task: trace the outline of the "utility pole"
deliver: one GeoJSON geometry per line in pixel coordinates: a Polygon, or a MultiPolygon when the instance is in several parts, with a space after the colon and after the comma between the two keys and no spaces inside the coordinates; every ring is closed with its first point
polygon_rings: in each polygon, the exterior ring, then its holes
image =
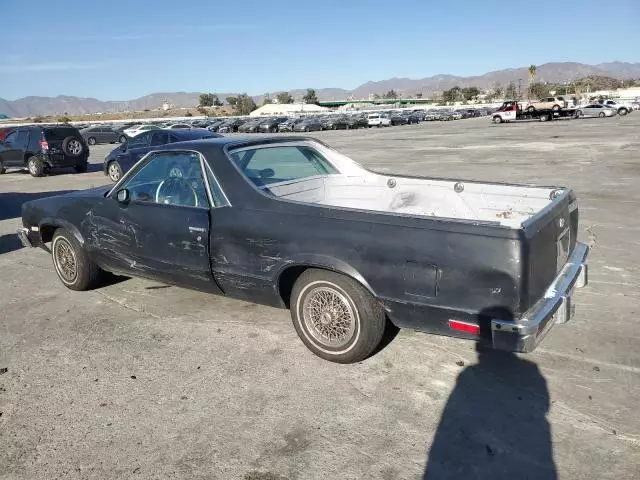
{"type": "Polygon", "coordinates": [[[521,90],[522,78],[519,78],[518,81],[518,100],[522,100],[521,90]]]}

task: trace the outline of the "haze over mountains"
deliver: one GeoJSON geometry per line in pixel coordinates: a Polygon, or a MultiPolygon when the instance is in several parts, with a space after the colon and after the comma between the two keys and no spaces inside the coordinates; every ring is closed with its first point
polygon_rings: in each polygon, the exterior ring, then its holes
{"type": "MultiPolygon", "coordinates": [[[[164,101],[179,107],[194,107],[198,104],[200,92],[161,92],[126,101],[103,101],[93,98],[83,98],[71,96],[43,97],[27,97],[11,101],[0,98],[0,112],[13,117],[31,117],[41,115],[69,114],[74,115],[100,112],[135,111],[159,108],[164,101]]],[[[320,100],[344,99],[348,97],[359,98],[366,98],[371,94],[382,94],[392,89],[404,96],[411,96],[419,92],[425,96],[457,86],[475,86],[481,88],[490,88],[499,84],[504,86],[513,80],[516,84],[520,78],[525,85],[528,77],[527,66],[512,68],[489,72],[479,76],[464,77],[442,74],[420,79],[394,78],[378,81],[370,81],[352,90],[336,88],[316,88],[316,94],[320,100]]],[[[640,63],[614,62],[593,65],[571,62],[553,62],[537,66],[537,81],[558,83],[594,75],[606,76],[622,79],[640,78],[640,63]]],[[[307,91],[303,89],[289,90],[293,98],[299,98],[307,91]]],[[[220,93],[215,91],[221,100],[237,93],[220,93]]],[[[262,104],[263,94],[254,96],[257,104],[262,104]]],[[[272,97],[278,92],[271,92],[272,97]]]]}

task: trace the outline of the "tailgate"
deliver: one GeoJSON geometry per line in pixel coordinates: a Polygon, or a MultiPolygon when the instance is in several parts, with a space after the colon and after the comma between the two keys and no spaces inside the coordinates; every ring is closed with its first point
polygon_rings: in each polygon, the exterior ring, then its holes
{"type": "Polygon", "coordinates": [[[537,302],[544,294],[566,262],[575,247],[578,227],[578,211],[576,198],[572,190],[567,188],[563,190],[554,198],[553,202],[522,224],[524,237],[523,242],[523,277],[521,297],[521,312],[525,311],[537,302]]]}

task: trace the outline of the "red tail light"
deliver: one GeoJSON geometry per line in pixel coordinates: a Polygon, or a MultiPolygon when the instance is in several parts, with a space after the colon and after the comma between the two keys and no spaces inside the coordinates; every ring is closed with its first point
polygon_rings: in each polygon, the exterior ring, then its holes
{"type": "Polygon", "coordinates": [[[42,150],[48,150],[49,148],[48,142],[45,140],[41,140],[40,139],[39,144],[42,150]]]}
{"type": "Polygon", "coordinates": [[[480,327],[477,325],[469,323],[456,320],[449,319],[449,326],[451,329],[478,335],[480,332],[480,327]]]}

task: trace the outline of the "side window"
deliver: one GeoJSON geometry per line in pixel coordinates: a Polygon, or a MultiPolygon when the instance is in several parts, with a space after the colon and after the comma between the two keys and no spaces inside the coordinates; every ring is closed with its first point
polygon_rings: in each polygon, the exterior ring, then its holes
{"type": "Polygon", "coordinates": [[[128,147],[131,148],[141,148],[145,147],[149,145],[150,134],[145,132],[146,133],[141,133],[137,135],[128,142],[128,147]]]}
{"type": "Polygon", "coordinates": [[[14,147],[17,148],[25,148],[28,144],[29,134],[28,130],[18,130],[17,133],[16,139],[14,143],[14,147]]]}
{"type": "Polygon", "coordinates": [[[200,164],[200,158],[197,153],[185,152],[160,152],[151,156],[143,166],[129,179],[122,185],[122,189],[128,188],[132,201],[145,202],[186,207],[209,208],[209,204],[200,164]]]}
{"type": "Polygon", "coordinates": [[[12,144],[16,142],[17,136],[17,131],[12,131],[5,137],[4,142],[6,143],[10,143],[12,144]]]}
{"type": "Polygon", "coordinates": [[[210,167],[205,162],[205,168],[207,179],[210,189],[213,202],[215,207],[229,206],[229,202],[226,197],[222,189],[212,171],[210,167]]]}
{"type": "Polygon", "coordinates": [[[153,146],[165,145],[165,144],[169,143],[169,133],[165,131],[157,130],[159,131],[153,131],[151,134],[151,138],[150,145],[153,146]]]}
{"type": "Polygon", "coordinates": [[[238,167],[256,186],[261,187],[270,184],[321,175],[326,175],[339,173],[331,164],[311,148],[303,146],[279,146],[245,150],[231,155],[232,160],[238,167]]]}

